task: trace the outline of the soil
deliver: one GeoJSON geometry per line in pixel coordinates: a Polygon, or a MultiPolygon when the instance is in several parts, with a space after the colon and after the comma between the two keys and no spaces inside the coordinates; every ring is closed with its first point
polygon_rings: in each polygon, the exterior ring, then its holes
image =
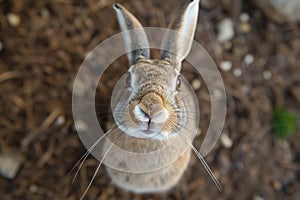
{"type": "MultiPolygon", "coordinates": [[[[180,183],[166,194],[156,194],[138,195],[123,191],[112,184],[105,171],[102,167],[84,199],[202,199],[300,199],[300,134],[285,140],[275,138],[270,127],[271,113],[276,108],[287,108],[300,115],[300,24],[280,24],[270,20],[249,1],[233,0],[203,0],[195,39],[206,49],[218,66],[224,61],[230,61],[233,67],[228,71],[220,70],[226,88],[227,102],[227,113],[223,133],[227,135],[233,143],[230,147],[220,140],[211,153],[205,157],[208,163],[223,186],[223,191],[219,192],[207,175],[199,161],[194,156],[188,169],[180,183]],[[217,23],[226,17],[233,21],[235,33],[232,39],[224,43],[218,42],[217,37],[218,32],[217,23]],[[244,22],[241,13],[248,13],[249,21],[244,22]],[[249,63],[249,56],[255,59],[249,63]]],[[[87,53],[104,40],[120,32],[115,13],[112,7],[113,1],[103,0],[70,1],[66,0],[41,1],[27,0],[20,1],[2,0],[0,4],[0,89],[0,152],[18,155],[23,165],[13,180],[0,177],[0,197],[5,200],[18,199],[79,199],[86,188],[98,164],[97,160],[90,156],[80,170],[77,179],[71,184],[75,173],[67,174],[86,151],[76,132],[72,116],[72,85],[77,72],[87,53]],[[8,20],[11,12],[19,17],[20,21],[16,18],[8,20]]],[[[166,27],[178,13],[184,2],[177,0],[149,0],[145,1],[135,0],[125,1],[120,2],[136,16],[145,26],[166,27]]],[[[211,108],[207,88],[201,77],[186,69],[183,65],[184,73],[190,81],[200,78],[202,85],[196,91],[200,105],[201,114],[200,127],[204,135],[209,123],[211,108]]],[[[111,85],[117,78],[114,73],[118,68],[119,73],[126,71],[126,56],[122,57],[112,64],[112,70],[106,71],[103,81],[111,85]]],[[[103,94],[109,97],[110,92],[108,88],[96,97],[100,102],[103,94]]],[[[194,143],[198,148],[202,141],[200,136],[194,143]]],[[[100,112],[105,109],[100,106],[96,110],[100,112]]]]}

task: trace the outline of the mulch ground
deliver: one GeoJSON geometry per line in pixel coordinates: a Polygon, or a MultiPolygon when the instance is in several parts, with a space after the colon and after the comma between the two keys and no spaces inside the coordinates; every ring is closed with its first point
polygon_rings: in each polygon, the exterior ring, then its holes
{"type": "MultiPolygon", "coordinates": [[[[144,195],[137,195],[125,192],[115,187],[102,168],[87,195],[86,199],[255,199],[300,199],[300,175],[300,134],[288,140],[280,140],[273,135],[270,128],[271,113],[274,108],[287,107],[300,115],[300,26],[296,24],[278,24],[269,20],[254,6],[249,1],[215,0],[210,3],[204,2],[200,11],[199,24],[195,38],[209,53],[217,64],[229,60],[233,67],[228,71],[220,71],[226,87],[227,101],[227,114],[224,130],[234,144],[229,148],[220,141],[206,159],[223,186],[223,192],[219,192],[194,156],[188,170],[178,186],[166,194],[144,195]],[[221,43],[217,41],[217,23],[224,18],[229,18],[234,22],[235,34],[231,42],[221,43]],[[246,25],[240,19],[241,13],[249,13],[250,18],[246,25]],[[254,60],[250,63],[244,62],[247,55],[253,56],[254,60]]],[[[65,0],[41,1],[25,0],[21,1],[1,0],[0,5],[0,83],[0,152],[18,155],[23,163],[15,178],[11,180],[0,177],[0,199],[79,199],[96,169],[98,161],[91,156],[84,164],[76,181],[72,184],[74,174],[68,175],[69,171],[83,154],[85,150],[74,128],[71,103],[72,93],[72,84],[78,70],[87,53],[102,41],[119,32],[119,28],[112,5],[114,2],[106,0],[71,1],[65,0]],[[20,21],[9,21],[10,12],[19,16],[20,21]]],[[[142,24],[149,26],[167,27],[168,23],[176,16],[184,2],[178,0],[150,1],[129,0],[120,2],[140,19],[142,24]]],[[[206,86],[203,81],[201,88],[196,91],[200,102],[201,117],[200,126],[203,134],[207,129],[210,116],[210,102],[206,86]]],[[[115,70],[108,71],[103,80],[116,80],[115,70]]],[[[122,56],[117,62],[113,63],[112,68],[120,67],[120,63],[127,61],[122,56]]],[[[197,76],[186,71],[187,76],[191,82],[197,76]]],[[[195,146],[201,145],[201,138],[196,138],[195,146]]],[[[109,95],[109,90],[102,93],[109,95]]],[[[100,107],[99,112],[104,109],[100,107]]]]}

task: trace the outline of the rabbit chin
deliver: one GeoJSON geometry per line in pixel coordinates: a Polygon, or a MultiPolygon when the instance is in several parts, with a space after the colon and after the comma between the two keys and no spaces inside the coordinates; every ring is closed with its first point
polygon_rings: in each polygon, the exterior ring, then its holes
{"type": "Polygon", "coordinates": [[[130,129],[127,129],[125,133],[130,136],[138,138],[146,139],[161,140],[168,139],[169,137],[169,133],[165,131],[159,132],[151,131],[147,130],[143,130],[134,128],[130,129]]]}

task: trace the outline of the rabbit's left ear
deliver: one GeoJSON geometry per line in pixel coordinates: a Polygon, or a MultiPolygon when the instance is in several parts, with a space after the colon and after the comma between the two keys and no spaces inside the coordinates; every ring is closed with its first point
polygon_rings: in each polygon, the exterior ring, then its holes
{"type": "Polygon", "coordinates": [[[199,10],[199,0],[192,0],[182,11],[180,14],[171,25],[172,31],[167,32],[164,37],[161,48],[162,49],[161,56],[161,60],[166,60],[172,63],[179,72],[181,69],[181,62],[185,59],[189,52],[191,48],[196,28],[199,10]]]}
{"type": "Polygon", "coordinates": [[[117,14],[118,21],[121,29],[121,31],[125,31],[123,35],[125,46],[127,53],[127,57],[130,65],[134,64],[141,58],[148,58],[150,57],[150,53],[149,44],[146,34],[142,26],[138,20],[127,10],[122,6],[119,4],[114,4],[113,7],[115,10],[117,14]]]}

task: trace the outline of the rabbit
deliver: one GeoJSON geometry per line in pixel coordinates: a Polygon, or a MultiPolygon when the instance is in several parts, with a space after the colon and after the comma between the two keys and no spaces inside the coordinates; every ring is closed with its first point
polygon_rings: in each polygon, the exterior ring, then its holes
{"type": "Polygon", "coordinates": [[[91,129],[92,137],[85,132],[81,135],[85,142],[92,141],[93,145],[87,144],[88,150],[75,165],[71,171],[81,162],[73,179],[73,183],[89,154],[100,160],[93,176],[80,199],[86,195],[102,164],[105,164],[106,172],[116,186],[134,193],[159,193],[169,191],[179,182],[187,168],[193,151],[217,187],[221,191],[222,187],[199,152],[192,144],[194,139],[198,135],[199,113],[199,108],[196,95],[188,82],[181,73],[182,62],[187,56],[191,49],[197,23],[199,8],[199,0],[193,0],[184,7],[177,18],[172,22],[169,29],[165,29],[165,34],[162,40],[160,59],[151,59],[146,30],[132,14],[119,4],[113,4],[121,28],[129,65],[127,72],[122,76],[114,87],[111,99],[111,108],[114,126],[104,133],[101,129],[91,129]]]}
{"type": "MultiPolygon", "coordinates": [[[[191,87],[180,73],[182,61],[190,51],[197,23],[199,8],[199,0],[193,0],[183,8],[180,14],[171,25],[171,29],[180,34],[166,34],[162,43],[161,59],[150,59],[150,50],[142,47],[149,44],[147,37],[140,22],[127,10],[121,4],[114,4],[113,7],[116,12],[121,31],[131,30],[131,34],[123,34],[126,49],[132,47],[136,50],[126,53],[130,65],[128,70],[116,85],[112,95],[112,103],[111,107],[114,121],[119,131],[113,131],[108,135],[109,141],[117,141],[112,143],[124,151],[145,154],[157,152],[151,159],[142,160],[132,159],[119,153],[109,153],[109,159],[117,163],[116,166],[123,166],[124,170],[119,170],[106,164],[106,170],[113,183],[122,189],[136,193],[149,193],[166,192],[175,186],[179,181],[188,167],[192,150],[194,150],[202,163],[217,185],[219,184],[198,151],[192,145],[193,139],[197,134],[199,113],[197,101],[191,87]],[[146,168],[154,163],[158,163],[158,167],[142,172],[135,172],[130,166],[138,168],[146,168]]],[[[105,142],[104,147],[108,150],[109,142],[105,142]]]]}

